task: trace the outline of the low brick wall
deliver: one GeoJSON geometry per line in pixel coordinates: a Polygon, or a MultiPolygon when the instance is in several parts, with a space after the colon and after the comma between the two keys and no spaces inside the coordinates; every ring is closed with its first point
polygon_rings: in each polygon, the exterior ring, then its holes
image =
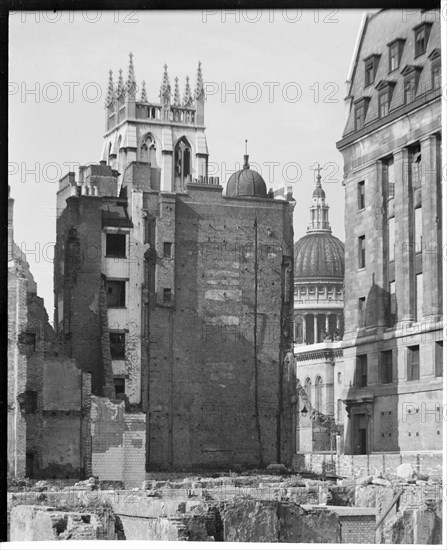
{"type": "Polygon", "coordinates": [[[324,510],[336,514],[340,527],[340,542],[343,544],[374,544],[376,541],[376,535],[377,509],[373,507],[369,508],[361,507],[339,506],[318,506],[304,505],[303,508],[307,511],[313,511],[324,510]]]}
{"type": "Polygon", "coordinates": [[[341,543],[346,544],[375,544],[376,528],[376,515],[354,515],[350,516],[340,517],[341,529],[341,543]]]}
{"type": "Polygon", "coordinates": [[[402,454],[386,453],[366,455],[337,455],[308,453],[310,454],[294,454],[292,466],[295,472],[312,472],[318,474],[335,475],[348,478],[356,478],[380,473],[395,476],[397,467],[403,463],[410,463],[418,473],[434,476],[442,477],[442,453],[426,453],[402,454]]]}

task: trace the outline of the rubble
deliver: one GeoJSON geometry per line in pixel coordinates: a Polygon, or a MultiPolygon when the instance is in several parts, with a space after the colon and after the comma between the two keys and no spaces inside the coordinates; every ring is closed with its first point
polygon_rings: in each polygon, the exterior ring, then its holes
{"type": "Polygon", "coordinates": [[[397,467],[396,471],[397,477],[403,479],[407,481],[413,479],[414,470],[412,465],[408,463],[402,463],[397,467]]]}
{"type": "Polygon", "coordinates": [[[289,473],[289,469],[283,464],[271,463],[273,464],[268,465],[267,467],[267,471],[270,472],[280,474],[285,474],[289,473]]]}
{"type": "MultiPolygon", "coordinates": [[[[438,540],[441,527],[441,486],[436,479],[420,474],[412,474],[411,479],[385,476],[380,472],[362,478],[330,480],[304,477],[298,474],[272,474],[265,470],[247,475],[224,472],[202,476],[174,474],[156,475],[144,482],[140,489],[108,490],[106,484],[92,477],[56,491],[56,487],[46,480],[35,483],[33,491],[9,494],[8,505],[10,511],[22,506],[41,508],[43,503],[54,514],[65,512],[96,516],[103,506],[109,506],[115,517],[115,539],[148,540],[168,540],[256,542],[297,542],[305,543],[368,542],[383,541],[438,540]],[[376,523],[383,518],[380,528],[376,532],[376,523]]],[[[83,527],[77,515],[69,519],[75,532],[87,538],[93,536],[91,527],[83,527]]]]}
{"type": "Polygon", "coordinates": [[[388,487],[392,485],[390,481],[380,477],[376,477],[378,478],[374,478],[371,480],[371,484],[376,485],[386,486],[388,487]]]}

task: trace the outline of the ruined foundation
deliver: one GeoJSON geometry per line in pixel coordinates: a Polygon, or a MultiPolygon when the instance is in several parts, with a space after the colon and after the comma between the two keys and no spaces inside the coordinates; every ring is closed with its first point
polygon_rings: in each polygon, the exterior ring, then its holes
{"type": "Polygon", "coordinates": [[[37,490],[8,493],[8,508],[10,515],[10,540],[116,539],[167,541],[212,541],[245,542],[441,544],[442,486],[435,480],[409,480],[366,477],[355,480],[341,479],[334,481],[304,478],[298,475],[274,475],[263,473],[219,475],[205,478],[196,476],[184,477],[180,474],[160,474],[152,474],[140,489],[125,490],[92,481],[59,488],[41,483],[37,490]]]}

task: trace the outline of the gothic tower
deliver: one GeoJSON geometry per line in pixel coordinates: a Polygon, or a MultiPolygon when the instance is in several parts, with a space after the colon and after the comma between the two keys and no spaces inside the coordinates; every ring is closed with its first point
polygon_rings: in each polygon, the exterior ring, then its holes
{"type": "Polygon", "coordinates": [[[137,99],[137,85],[132,54],[130,54],[127,79],[124,83],[121,68],[117,84],[114,83],[112,71],[110,71],[108,89],[105,108],[106,112],[105,132],[101,160],[121,173],[118,179],[118,195],[123,182],[124,168],[132,162],[150,163],[151,181],[151,189],[166,192],[185,192],[187,182],[206,180],[207,175],[208,153],[204,122],[204,107],[205,95],[201,64],[198,65],[194,95],[191,91],[189,77],[186,77],[184,93],[181,100],[178,79],[175,78],[174,92],[172,91],[167,66],[165,65],[160,88],[158,101],[149,101],[145,81],[142,82],[140,97],[137,99]]]}

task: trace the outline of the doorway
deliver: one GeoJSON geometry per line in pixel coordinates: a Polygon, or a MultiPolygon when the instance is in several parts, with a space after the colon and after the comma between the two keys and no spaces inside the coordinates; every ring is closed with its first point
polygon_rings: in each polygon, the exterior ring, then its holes
{"type": "Polygon", "coordinates": [[[353,433],[353,454],[368,454],[368,420],[366,414],[354,414],[353,433]]]}

